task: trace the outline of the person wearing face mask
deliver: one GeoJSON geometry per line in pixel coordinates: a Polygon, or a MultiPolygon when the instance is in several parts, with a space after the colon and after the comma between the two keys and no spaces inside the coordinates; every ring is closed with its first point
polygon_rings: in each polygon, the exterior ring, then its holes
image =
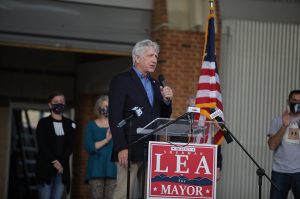
{"type": "Polygon", "coordinates": [[[286,199],[288,195],[289,190],[291,189],[295,198],[300,198],[300,140],[299,136],[300,132],[300,90],[292,90],[289,95],[288,102],[289,107],[289,111],[284,111],[282,115],[277,117],[272,121],[270,129],[268,133],[269,138],[268,141],[269,149],[273,151],[272,179],[272,180],[279,189],[279,191],[271,185],[270,196],[271,199],[286,199]]]}
{"type": "Polygon", "coordinates": [[[109,128],[108,119],[108,95],[103,95],[98,98],[95,104],[94,111],[97,117],[95,120],[90,121],[87,125],[85,129],[85,135],[84,142],[85,148],[88,154],[88,162],[87,164],[85,181],[89,184],[90,190],[90,199],[108,199],[112,198],[113,192],[116,185],[116,174],[117,172],[115,163],[111,162],[112,146],[113,148],[112,136],[109,128]]]}
{"type": "Polygon", "coordinates": [[[48,106],[51,114],[47,117],[41,118],[38,123],[36,130],[36,134],[38,149],[36,173],[36,177],[38,186],[38,194],[40,199],[61,198],[66,187],[67,194],[69,193],[70,187],[70,174],[69,159],[73,149],[73,142],[75,134],[75,123],[62,115],[65,108],[65,98],[63,93],[59,92],[55,92],[48,97],[48,106]]]}

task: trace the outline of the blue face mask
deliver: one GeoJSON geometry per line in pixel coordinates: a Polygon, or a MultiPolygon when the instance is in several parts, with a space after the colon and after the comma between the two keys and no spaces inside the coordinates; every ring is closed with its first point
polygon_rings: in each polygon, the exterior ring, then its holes
{"type": "Polygon", "coordinates": [[[61,103],[56,103],[58,104],[51,104],[52,107],[51,110],[52,111],[57,114],[62,114],[65,108],[65,105],[61,103]]]}
{"type": "Polygon", "coordinates": [[[292,113],[296,113],[300,112],[300,104],[295,103],[291,103],[289,104],[290,110],[292,113]]]}

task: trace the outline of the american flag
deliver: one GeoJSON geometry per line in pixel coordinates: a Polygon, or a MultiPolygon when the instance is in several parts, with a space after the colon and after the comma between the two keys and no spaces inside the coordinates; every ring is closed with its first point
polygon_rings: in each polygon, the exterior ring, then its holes
{"type": "MultiPolygon", "coordinates": [[[[195,102],[196,106],[201,108],[201,113],[199,121],[210,121],[210,111],[212,108],[216,109],[216,108],[220,109],[223,113],[219,116],[224,120],[223,109],[221,91],[219,77],[217,67],[215,49],[215,39],[214,16],[212,9],[208,18],[207,27],[205,35],[205,47],[204,52],[197,89],[196,100],[195,102]]],[[[196,137],[196,142],[201,143],[208,143],[221,144],[224,139],[222,131],[218,131],[213,135],[209,135],[209,125],[206,125],[206,131],[204,136],[196,137]]]]}

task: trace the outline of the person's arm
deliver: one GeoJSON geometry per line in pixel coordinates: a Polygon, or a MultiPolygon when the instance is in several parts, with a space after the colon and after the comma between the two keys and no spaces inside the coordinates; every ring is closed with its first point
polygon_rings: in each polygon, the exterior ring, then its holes
{"type": "Polygon", "coordinates": [[[125,167],[125,169],[128,165],[128,149],[124,149],[120,151],[119,150],[118,156],[118,160],[121,167],[125,167]]]}
{"type": "Polygon", "coordinates": [[[165,88],[160,87],[160,92],[162,97],[161,106],[161,117],[169,118],[171,116],[172,112],[172,106],[173,92],[171,88],[167,86],[163,87],[165,88]]]}
{"type": "Polygon", "coordinates": [[[270,150],[274,150],[280,145],[286,130],[288,126],[282,125],[282,127],[273,135],[269,137],[268,144],[270,150]]]}
{"type": "Polygon", "coordinates": [[[49,147],[49,140],[47,134],[49,126],[47,122],[48,122],[48,119],[46,118],[41,118],[43,119],[39,120],[36,130],[36,135],[39,152],[42,157],[43,155],[43,158],[46,158],[50,165],[53,161],[57,160],[58,159],[54,156],[49,147]]]}
{"type": "Polygon", "coordinates": [[[65,147],[63,155],[61,159],[59,160],[62,165],[64,166],[69,163],[69,158],[72,153],[73,153],[74,145],[75,141],[74,143],[76,132],[76,126],[75,122],[67,118],[63,117],[63,126],[65,133],[65,141],[64,143],[65,147]]]}
{"type": "Polygon", "coordinates": [[[106,133],[106,137],[102,140],[95,142],[95,148],[98,149],[99,149],[106,145],[112,138],[112,136],[109,128],[108,128],[106,133]]]}
{"type": "Polygon", "coordinates": [[[90,154],[92,154],[96,152],[95,142],[93,138],[93,133],[92,126],[91,122],[89,122],[86,127],[85,129],[84,140],[84,146],[86,151],[90,154]]]}
{"type": "Polygon", "coordinates": [[[125,106],[127,88],[126,87],[128,84],[127,80],[128,82],[129,80],[125,78],[127,77],[118,77],[113,79],[110,84],[109,95],[109,124],[111,131],[113,141],[114,145],[114,151],[118,152],[118,159],[120,166],[127,166],[128,162],[128,152],[127,145],[128,145],[125,132],[124,131],[124,127],[119,128],[117,126],[120,121],[124,119],[124,115],[123,114],[125,106]]]}
{"type": "Polygon", "coordinates": [[[161,85],[160,87],[161,94],[162,96],[164,101],[168,103],[169,102],[173,99],[173,93],[172,89],[168,86],[162,87],[161,85]]]}
{"type": "Polygon", "coordinates": [[[63,167],[61,163],[57,160],[53,160],[55,161],[52,161],[53,166],[57,169],[58,173],[61,173],[62,175],[63,171],[63,167]]]}
{"type": "Polygon", "coordinates": [[[106,137],[104,139],[97,141],[94,140],[93,135],[93,131],[92,122],[89,122],[86,128],[85,129],[84,146],[87,152],[90,154],[96,153],[96,151],[106,145],[112,138],[109,127],[106,132],[106,137]]]}
{"type": "Polygon", "coordinates": [[[285,111],[282,116],[282,125],[280,129],[273,135],[270,136],[268,141],[268,145],[270,150],[275,150],[281,143],[286,130],[288,128],[290,120],[289,119],[289,115],[287,111],[285,111]]]}

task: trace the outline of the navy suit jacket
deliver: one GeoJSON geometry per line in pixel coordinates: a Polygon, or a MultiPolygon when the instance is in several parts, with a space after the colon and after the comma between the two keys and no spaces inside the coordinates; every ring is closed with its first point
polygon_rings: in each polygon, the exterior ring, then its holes
{"type": "MultiPolygon", "coordinates": [[[[137,75],[135,71],[132,69],[128,71],[120,74],[113,78],[110,84],[109,95],[109,122],[113,139],[113,146],[112,161],[118,161],[118,152],[128,148],[129,139],[132,142],[143,136],[136,133],[136,128],[145,126],[156,118],[161,117],[167,118],[170,117],[172,111],[171,102],[167,105],[163,100],[160,90],[160,84],[152,78],[149,78],[152,84],[154,97],[153,108],[148,99],[146,92],[140,79],[137,75]],[[143,107],[143,114],[138,118],[133,118],[131,121],[131,129],[129,123],[121,128],[117,127],[118,123],[123,119],[128,117],[131,113],[131,109],[136,106],[143,107]]],[[[142,161],[144,157],[144,143],[155,138],[151,136],[144,140],[131,146],[131,161],[142,161]]]]}

